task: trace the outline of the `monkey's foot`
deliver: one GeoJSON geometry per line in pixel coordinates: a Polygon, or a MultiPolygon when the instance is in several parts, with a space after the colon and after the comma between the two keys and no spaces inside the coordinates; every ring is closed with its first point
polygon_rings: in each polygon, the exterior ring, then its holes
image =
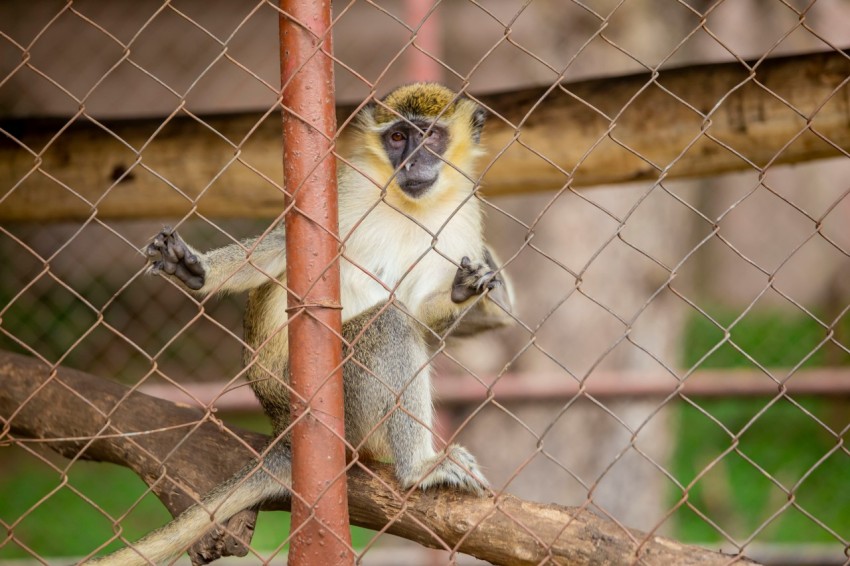
{"type": "Polygon", "coordinates": [[[444,453],[439,453],[421,463],[420,468],[422,474],[412,484],[416,484],[418,480],[418,487],[423,490],[433,487],[442,486],[481,495],[485,495],[485,489],[490,486],[481,471],[473,455],[466,449],[459,445],[450,445],[444,453]]]}
{"type": "Polygon", "coordinates": [[[177,232],[166,226],[160,232],[144,250],[151,264],[148,272],[154,275],[167,274],[175,277],[191,289],[197,290],[204,286],[205,279],[205,272],[198,256],[192,252],[188,245],[184,242],[177,232]]]}
{"type": "Polygon", "coordinates": [[[254,530],[258,513],[258,509],[246,509],[236,514],[227,521],[227,527],[217,526],[206,534],[187,551],[194,566],[200,566],[209,563],[226,556],[246,556],[249,549],[248,545],[251,540],[254,530]]]}

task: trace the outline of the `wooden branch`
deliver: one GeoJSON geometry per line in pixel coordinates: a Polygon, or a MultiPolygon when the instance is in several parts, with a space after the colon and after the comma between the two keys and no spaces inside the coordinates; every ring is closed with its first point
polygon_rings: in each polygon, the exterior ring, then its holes
{"type": "MultiPolygon", "coordinates": [[[[64,456],[106,461],[130,467],[144,479],[174,514],[184,507],[188,499],[178,486],[184,486],[195,492],[204,492],[236,471],[268,439],[258,434],[227,428],[205,420],[204,412],[128,390],[125,386],[64,367],[52,373],[48,366],[32,358],[0,352],[0,417],[5,426],[1,441],[46,440],[45,445],[64,456]]],[[[438,490],[401,495],[389,465],[376,465],[368,470],[358,464],[349,473],[349,501],[352,523],[369,528],[389,532],[432,547],[454,549],[500,565],[558,564],[625,564],[635,562],[639,552],[641,564],[717,565],[752,562],[744,558],[723,555],[661,537],[623,528],[582,509],[528,502],[508,495],[485,499],[438,490]]]]}
{"type": "MultiPolygon", "coordinates": [[[[843,155],[850,151],[849,59],[843,52],[831,52],[767,59],[752,74],[740,63],[711,64],[662,71],[654,81],[649,73],[565,84],[552,90],[537,88],[478,97],[494,112],[485,130],[485,192],[491,195],[557,190],[569,183],[580,186],[708,175],[843,155]]],[[[250,114],[112,121],[100,125],[78,121],[63,130],[66,120],[26,121],[0,123],[0,175],[10,188],[0,196],[0,221],[86,218],[96,213],[100,218],[180,217],[195,210],[209,216],[275,217],[282,210],[280,124],[277,112],[270,115],[250,114]]],[[[354,109],[342,106],[337,112],[343,122],[354,109]]]]}
{"type": "Polygon", "coordinates": [[[262,434],[221,427],[197,409],[131,391],[118,383],[66,368],[51,373],[49,367],[36,359],[0,351],[0,421],[4,426],[2,442],[19,435],[35,439],[50,439],[49,448],[65,457],[110,462],[130,468],[149,485],[174,516],[190,505],[201,495],[237,471],[251,457],[252,449],[259,452],[269,440],[262,434]]]}

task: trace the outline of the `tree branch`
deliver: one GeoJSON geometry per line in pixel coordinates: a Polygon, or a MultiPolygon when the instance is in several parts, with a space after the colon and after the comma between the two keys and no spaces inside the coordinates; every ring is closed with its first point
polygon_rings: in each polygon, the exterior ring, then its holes
{"type": "MultiPolygon", "coordinates": [[[[139,393],[114,382],[62,367],[53,372],[49,366],[32,358],[0,351],[0,418],[4,424],[0,442],[25,442],[24,438],[47,440],[47,447],[67,457],[106,461],[129,467],[143,478],[173,514],[181,512],[197,494],[205,492],[235,472],[269,440],[264,435],[221,426],[202,411],[139,393]]],[[[502,565],[538,565],[547,559],[554,564],[610,564],[633,563],[639,555],[642,564],[717,565],[735,563],[752,563],[748,559],[720,554],[654,535],[626,529],[582,509],[528,502],[509,495],[486,499],[442,490],[416,491],[406,496],[396,483],[390,465],[355,465],[348,474],[350,515],[356,525],[389,532],[431,547],[453,549],[502,565]]]]}
{"type": "MultiPolygon", "coordinates": [[[[583,81],[476,97],[493,111],[484,133],[486,171],[483,186],[487,195],[516,194],[612,183],[701,176],[844,155],[850,151],[850,110],[847,104],[850,59],[841,51],[772,58],[760,62],[709,64],[661,71],[656,78],[648,73],[583,81]]],[[[0,174],[13,188],[0,203],[0,220],[87,219],[95,210],[99,218],[182,217],[194,209],[207,216],[276,217],[283,208],[280,123],[278,115],[247,114],[186,117],[67,123],[66,119],[5,121],[0,128],[0,174]]],[[[340,106],[337,114],[343,122],[354,109],[340,106]]]]}

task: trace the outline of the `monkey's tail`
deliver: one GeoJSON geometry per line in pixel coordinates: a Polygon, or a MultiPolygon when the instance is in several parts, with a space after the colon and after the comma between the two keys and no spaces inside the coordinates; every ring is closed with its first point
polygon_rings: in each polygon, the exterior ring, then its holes
{"type": "Polygon", "coordinates": [[[217,524],[223,523],[238,512],[255,506],[265,501],[282,497],[288,494],[291,483],[291,462],[288,449],[270,451],[265,459],[263,467],[259,469],[249,466],[213,490],[197,504],[190,507],[168,524],[150,533],[130,546],[103,557],[84,562],[101,566],[142,566],[162,563],[179,555],[217,524]]]}

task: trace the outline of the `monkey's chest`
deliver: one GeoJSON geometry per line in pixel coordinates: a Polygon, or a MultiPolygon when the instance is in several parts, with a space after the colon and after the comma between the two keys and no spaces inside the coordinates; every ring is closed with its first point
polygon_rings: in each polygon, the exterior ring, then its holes
{"type": "MultiPolygon", "coordinates": [[[[379,303],[388,301],[393,296],[415,312],[428,297],[441,290],[448,293],[459,262],[464,255],[478,255],[468,248],[473,248],[468,237],[460,237],[446,230],[440,233],[435,243],[430,235],[420,229],[420,234],[398,234],[380,238],[372,242],[356,241],[346,246],[346,251],[341,267],[343,319],[348,320],[379,303]]],[[[477,243],[480,249],[480,235],[477,243]]]]}

